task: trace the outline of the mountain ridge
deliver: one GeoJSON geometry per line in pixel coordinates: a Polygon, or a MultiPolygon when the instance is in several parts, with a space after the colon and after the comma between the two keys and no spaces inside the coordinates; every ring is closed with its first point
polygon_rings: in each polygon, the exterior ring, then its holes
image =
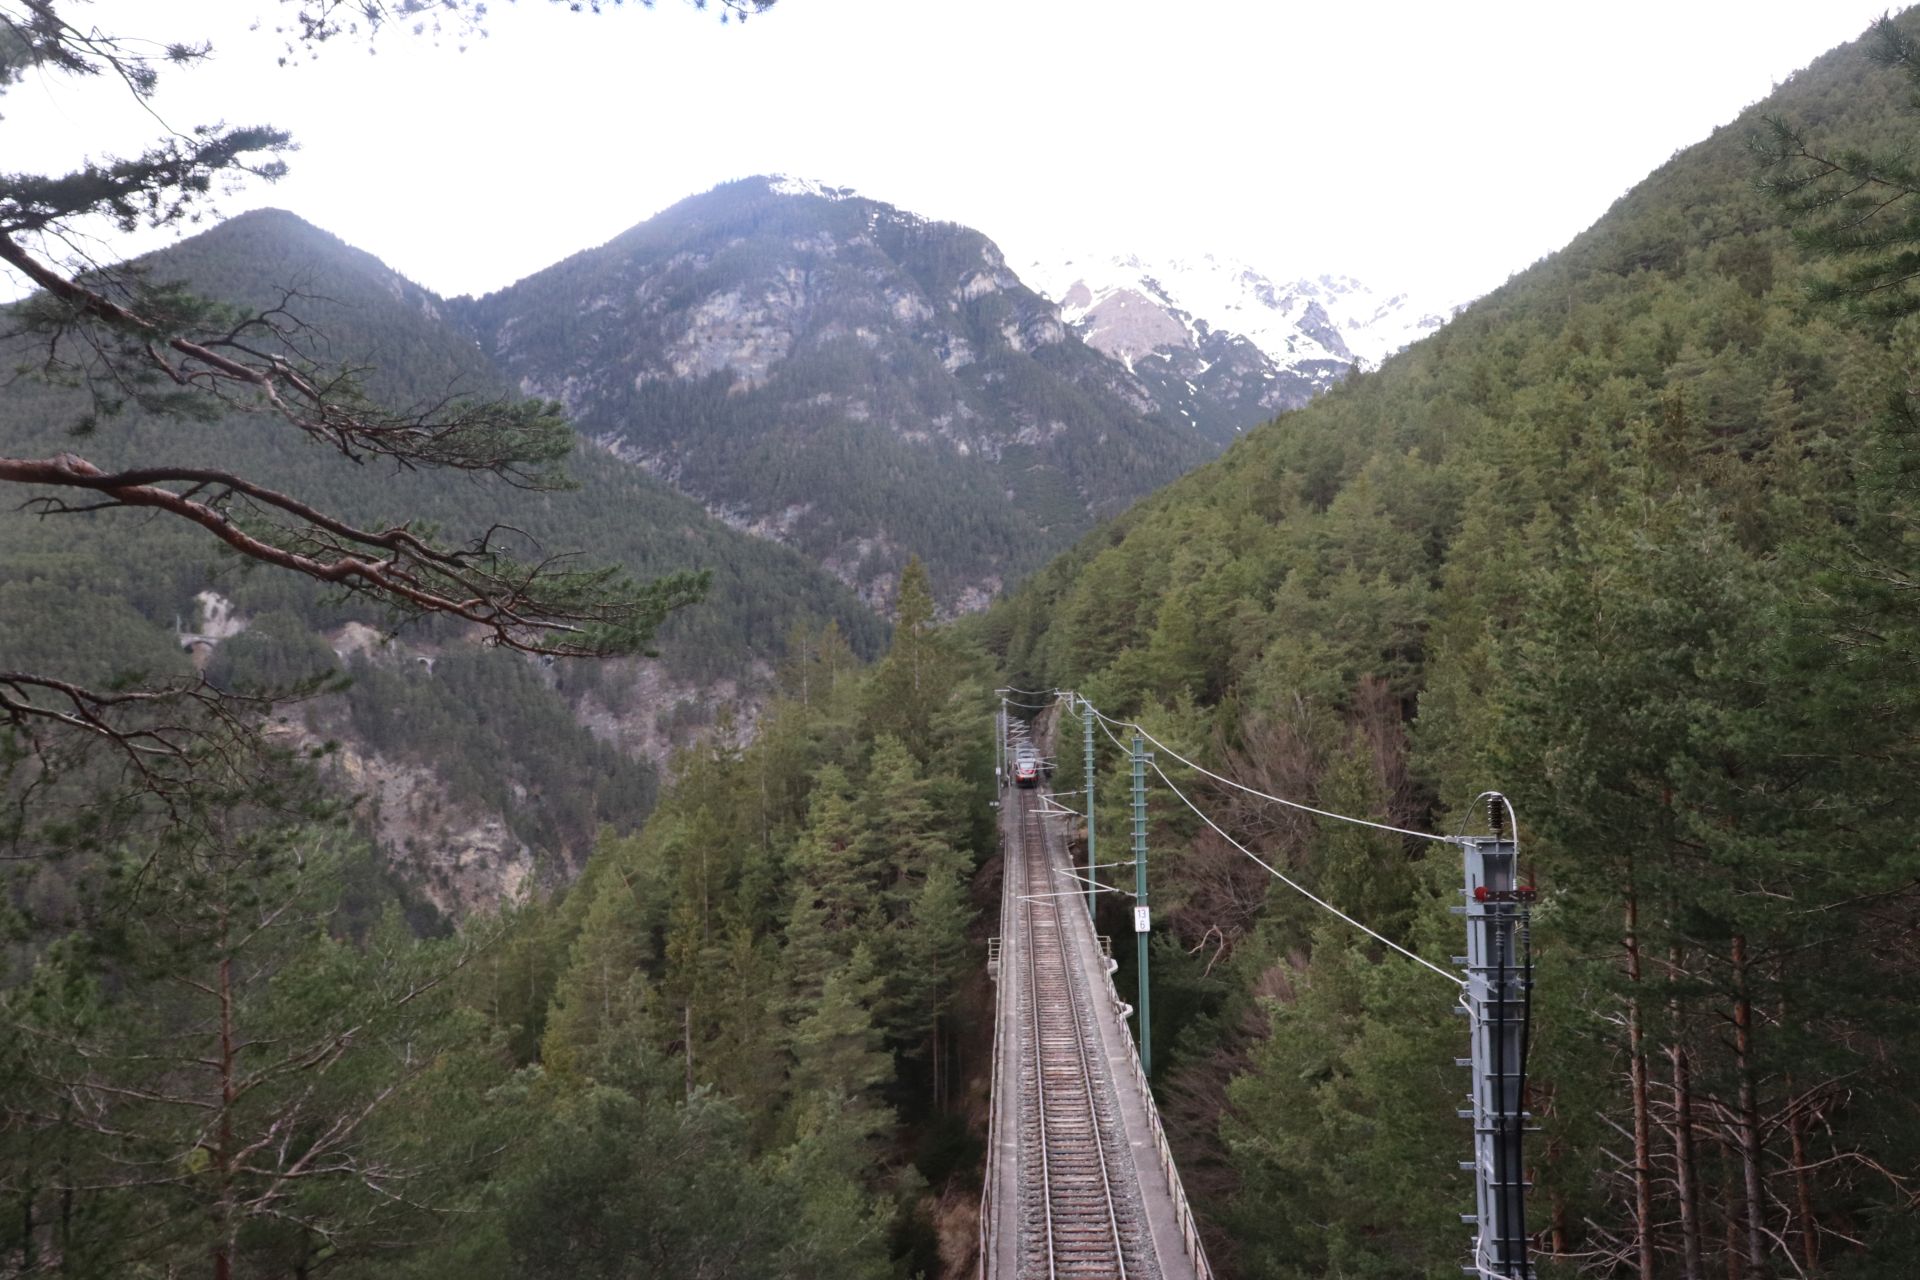
{"type": "MultiPolygon", "coordinates": [[[[318,228],[338,252],[353,251],[425,317],[467,330],[480,360],[524,393],[560,400],[599,453],[650,472],[737,530],[797,548],[882,612],[907,557],[926,560],[944,617],[978,609],[1080,534],[1209,456],[1246,428],[1312,399],[1388,342],[1379,335],[1404,312],[1404,296],[1382,299],[1346,276],[1278,285],[1230,259],[1114,260],[1096,298],[1084,271],[1063,287],[1061,270],[1027,272],[1064,301],[1034,290],[982,232],[915,214],[843,186],[776,173],[719,184],[499,291],[444,299],[318,228]]],[[[285,210],[243,216],[297,219],[285,210]]]]}
{"type": "MultiPolygon", "coordinates": [[[[33,455],[75,451],[105,469],[165,463],[230,471],[352,522],[383,529],[400,518],[438,527],[449,540],[491,523],[516,529],[548,552],[622,567],[640,582],[684,569],[709,569],[714,583],[703,603],[670,616],[655,641],[661,657],[547,665],[503,651],[476,649],[464,628],[432,618],[407,627],[304,576],[242,571],[197,528],[118,511],[39,519],[13,508],[0,517],[0,666],[108,683],[134,671],[165,679],[209,671],[222,688],[286,688],[319,673],[353,676],[346,693],[287,705],[275,733],[302,746],[339,742],[333,766],[342,789],[372,797],[367,827],[418,894],[450,914],[499,899],[510,886],[553,885],[572,876],[600,824],[631,828],[643,818],[671,754],[730,714],[744,731],[773,683],[790,635],[833,623],[846,647],[868,658],[879,652],[887,626],[867,607],[796,551],[725,528],[688,498],[583,442],[569,462],[573,488],[535,493],[434,469],[408,471],[377,461],[358,463],[244,412],[206,420],[128,412],[101,420],[79,441],[66,430],[87,408],[71,389],[17,378],[0,409],[10,448],[33,455]]],[[[200,296],[246,309],[288,305],[323,369],[361,369],[370,394],[393,406],[505,395],[508,386],[440,298],[375,258],[285,210],[254,210],[138,261],[152,280],[179,282],[200,296]]]]}
{"type": "Polygon", "coordinates": [[[1182,416],[1222,446],[1253,425],[1310,401],[1355,369],[1372,370],[1388,355],[1440,327],[1459,307],[1419,307],[1407,293],[1384,296],[1351,276],[1327,274],[1280,283],[1239,260],[1209,253],[1193,257],[1063,254],[1031,260],[1023,273],[1060,305],[1062,319],[1094,347],[1119,360],[1148,384],[1165,411],[1182,416]]]}
{"type": "Polygon", "coordinates": [[[1154,398],[1135,377],[1070,334],[1051,303],[1025,286],[987,236],[841,189],[761,176],[719,185],[507,289],[455,304],[489,353],[524,392],[562,399],[589,438],[671,480],[727,519],[801,548],[880,607],[909,554],[927,562],[944,613],[975,609],[1086,529],[1209,455],[1210,443],[1157,413],[1154,398]]]}

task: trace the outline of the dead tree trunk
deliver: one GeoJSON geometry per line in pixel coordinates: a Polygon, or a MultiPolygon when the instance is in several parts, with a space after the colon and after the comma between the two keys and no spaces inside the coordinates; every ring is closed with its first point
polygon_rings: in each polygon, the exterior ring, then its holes
{"type": "Polygon", "coordinates": [[[1810,1274],[1818,1272],[1818,1232],[1812,1200],[1811,1183],[1809,1178],[1804,1112],[1799,1100],[1793,1098],[1792,1077],[1787,1077],[1786,1088],[1790,1103],[1787,1120],[1797,1210],[1800,1221],[1800,1237],[1802,1260],[1805,1270],[1810,1274]]]}
{"type": "Polygon", "coordinates": [[[1736,1066],[1738,1077],[1738,1108],[1736,1129],[1738,1136],[1745,1205],[1745,1258],[1754,1275],[1765,1274],[1765,1207],[1756,1074],[1753,1053],[1753,1013],[1748,981],[1748,967],[1745,936],[1736,933],[1731,941],[1735,997],[1734,1015],[1736,1066]]]}
{"type": "Polygon", "coordinates": [[[1738,1180],[1734,1173],[1735,1161],[1730,1158],[1730,1150],[1722,1143],[1722,1165],[1725,1172],[1725,1210],[1723,1214],[1723,1246],[1721,1252],[1725,1262],[1727,1280],[1743,1280],[1742,1255],[1739,1245],[1739,1206],[1741,1202],[1738,1180]]]}
{"type": "MultiPolygon", "coordinates": [[[[1671,1129],[1682,1240],[1683,1273],[1686,1280],[1702,1280],[1702,1251],[1698,1204],[1698,1174],[1695,1149],[1691,1065],[1682,1030],[1682,1018],[1679,1000],[1671,994],[1668,1002],[1672,1042],[1668,1047],[1674,1098],[1671,1129]]],[[[1683,957],[1678,946],[1670,946],[1668,978],[1670,990],[1681,969],[1683,957]]]]}
{"type": "Polygon", "coordinates": [[[1627,1002],[1627,1025],[1630,1055],[1630,1085],[1633,1116],[1635,1209],[1639,1280],[1655,1280],[1653,1234],[1652,1175],[1647,1066],[1639,992],[1642,970],[1637,927],[1637,897],[1630,870],[1626,897],[1624,942],[1627,960],[1627,976],[1634,989],[1627,1002]]]}
{"type": "Polygon", "coordinates": [[[232,985],[232,957],[223,953],[218,967],[218,995],[220,1015],[219,1056],[221,1107],[216,1158],[219,1182],[219,1194],[214,1207],[216,1231],[213,1261],[213,1280],[232,1280],[232,1213],[233,1109],[237,1099],[235,1055],[234,997],[232,985]]]}

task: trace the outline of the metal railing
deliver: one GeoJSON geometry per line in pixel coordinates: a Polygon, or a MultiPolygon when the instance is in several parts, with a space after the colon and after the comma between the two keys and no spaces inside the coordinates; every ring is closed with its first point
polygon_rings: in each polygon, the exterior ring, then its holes
{"type": "MultiPolygon", "coordinates": [[[[986,1280],[993,1248],[994,1188],[1000,1165],[998,1145],[998,1119],[1003,1090],[1005,1048],[999,1035],[1000,1003],[1005,997],[1006,987],[998,982],[1001,965],[1001,938],[997,936],[989,939],[989,966],[996,983],[989,1102],[989,1117],[983,1190],[980,1203],[978,1230],[978,1280],[986,1280]]],[[[1012,875],[1007,874],[1005,860],[1006,845],[1003,837],[1001,921],[1003,925],[1012,918],[1010,911],[1016,892],[1012,875]]]]}
{"type": "Polygon", "coordinates": [[[1183,1247],[1193,1267],[1196,1280],[1211,1280],[1212,1273],[1205,1255],[1196,1220],[1192,1211],[1171,1152],[1150,1086],[1142,1066],[1137,1045],[1125,1023],[1132,1007],[1122,1000],[1112,980],[1114,970],[1109,965],[1105,983],[1111,1005],[1129,1049],[1128,1058],[1143,1101],[1145,1111],[1162,1167],[1170,1189],[1176,1220],[1180,1229],[1183,1247]]]}

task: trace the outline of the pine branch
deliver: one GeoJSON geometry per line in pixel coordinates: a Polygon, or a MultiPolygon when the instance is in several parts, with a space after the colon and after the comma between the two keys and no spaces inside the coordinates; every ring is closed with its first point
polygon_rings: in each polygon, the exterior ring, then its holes
{"type": "MultiPolygon", "coordinates": [[[[639,588],[617,570],[574,570],[558,554],[521,562],[502,553],[493,543],[508,528],[499,525],[463,548],[436,547],[403,525],[382,530],[357,528],[288,496],[227,472],[159,466],[109,474],[71,453],[43,459],[0,458],[0,481],[84,490],[102,495],[108,506],[158,509],[200,526],[244,557],[374,597],[410,615],[447,614],[483,627],[487,642],[533,654],[573,657],[600,656],[643,649],[666,613],[703,595],[707,574],[679,573],[639,588]],[[235,520],[225,499],[204,501],[190,495],[209,486],[250,499],[261,508],[307,522],[303,526],[271,525],[250,529],[235,520]],[[163,486],[169,482],[193,484],[186,494],[163,486]]],[[[29,502],[43,516],[79,510],[49,497],[29,502]]]]}

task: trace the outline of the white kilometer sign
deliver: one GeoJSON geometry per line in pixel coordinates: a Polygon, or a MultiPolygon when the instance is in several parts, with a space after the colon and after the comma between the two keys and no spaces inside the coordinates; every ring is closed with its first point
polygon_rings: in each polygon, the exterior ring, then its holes
{"type": "Polygon", "coordinates": [[[1150,931],[1150,908],[1143,906],[1134,907],[1134,925],[1136,933],[1146,933],[1150,931]]]}

